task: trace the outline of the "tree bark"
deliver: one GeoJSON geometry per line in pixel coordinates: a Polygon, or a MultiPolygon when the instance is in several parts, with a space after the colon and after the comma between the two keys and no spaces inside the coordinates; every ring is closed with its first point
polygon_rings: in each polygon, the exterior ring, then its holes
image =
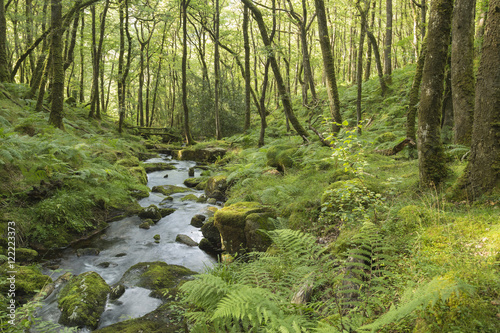
{"type": "Polygon", "coordinates": [[[474,17],[476,0],[456,0],[453,13],[452,28],[451,69],[451,78],[453,101],[455,143],[467,145],[470,144],[473,120],[475,81],[473,70],[474,50],[474,17]]]}
{"type": "Polygon", "coordinates": [[[418,146],[419,168],[420,184],[423,186],[438,185],[443,181],[447,174],[447,170],[445,160],[440,134],[440,114],[443,92],[443,87],[444,77],[450,39],[452,8],[453,10],[453,0],[435,0],[431,6],[427,39],[427,50],[422,77],[422,90],[418,112],[418,146]]]}
{"type": "Polygon", "coordinates": [[[341,127],[342,121],[340,110],[340,102],[336,79],[334,58],[333,58],[328,29],[328,23],[326,17],[326,12],[324,2],[324,0],[315,0],[315,4],[318,23],[318,36],[322,54],[324,70],[325,71],[330,112],[333,120],[332,129],[333,133],[338,133],[341,127]]]}
{"type": "Polygon", "coordinates": [[[389,84],[391,82],[392,68],[391,50],[392,48],[392,28],[393,30],[392,19],[393,11],[392,4],[392,0],[386,0],[386,32],[384,48],[384,75],[386,76],[386,80],[389,84]]]}
{"type": "Polygon", "coordinates": [[[500,185],[500,63],[500,0],[491,0],[487,19],[485,25],[484,37],[482,54],[477,76],[474,116],[470,160],[466,172],[468,194],[474,199],[480,195],[494,189],[498,189],[500,185]]]}
{"type": "Polygon", "coordinates": [[[182,48],[182,63],[181,67],[182,77],[182,99],[184,119],[184,133],[187,144],[192,145],[196,143],[192,137],[189,125],[189,110],[187,102],[187,10],[190,0],[182,0],[181,4],[182,16],[183,43],[182,48]]]}
{"type": "Polygon", "coordinates": [[[10,68],[7,53],[7,26],[6,21],[4,1],[0,0],[0,82],[11,82],[10,68]]]}
{"type": "Polygon", "coordinates": [[[215,121],[216,139],[218,140],[222,139],[221,127],[220,122],[220,68],[219,51],[219,0],[215,0],[215,6],[214,29],[215,38],[214,53],[214,74],[215,78],[214,87],[215,121]]]}
{"type": "Polygon", "coordinates": [[[64,65],[62,51],[63,51],[62,42],[62,9],[61,0],[51,0],[51,19],[52,31],[51,46],[52,68],[52,77],[51,106],[49,118],[49,124],[60,129],[64,130],[63,118],[64,96],[64,82],[65,78],[64,73],[64,65]]]}
{"type": "Polygon", "coordinates": [[[387,84],[386,86],[385,78],[383,74],[383,70],[378,45],[375,37],[371,31],[367,31],[367,35],[374,54],[376,65],[379,81],[379,82],[381,89],[381,95],[384,97],[388,90],[387,84]]]}
{"type": "Polygon", "coordinates": [[[275,77],[285,113],[294,128],[301,137],[307,142],[308,133],[302,126],[296,117],[293,110],[289,95],[286,90],[286,87],[275,57],[275,52],[269,38],[262,14],[258,8],[249,0],[241,0],[252,12],[257,23],[265,46],[267,50],[272,69],[275,77]]]}
{"type": "Polygon", "coordinates": [[[361,124],[361,103],[362,93],[363,71],[363,54],[364,42],[367,29],[367,16],[370,6],[370,0],[367,1],[365,0],[362,8],[358,1],[356,5],[360,14],[360,39],[358,52],[357,67],[356,77],[357,91],[357,101],[356,105],[357,113],[357,131],[360,135],[362,133],[361,124]]]}
{"type": "Polygon", "coordinates": [[[248,30],[249,20],[249,12],[248,8],[244,5],[244,11],[242,27],[243,31],[244,47],[245,69],[244,71],[245,87],[245,119],[244,130],[248,131],[250,127],[251,113],[251,92],[250,94],[251,86],[250,59],[250,47],[248,30]]]}

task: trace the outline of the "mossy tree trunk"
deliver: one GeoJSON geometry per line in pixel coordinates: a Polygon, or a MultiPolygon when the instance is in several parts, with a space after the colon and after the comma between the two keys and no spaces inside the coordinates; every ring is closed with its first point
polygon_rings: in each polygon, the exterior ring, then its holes
{"type": "Polygon", "coordinates": [[[249,22],[249,12],[248,8],[244,4],[244,9],[242,26],[244,42],[244,51],[245,65],[243,75],[244,73],[245,87],[245,117],[244,130],[248,131],[250,127],[251,113],[251,84],[250,61],[250,47],[248,30],[249,22]]]}
{"type": "Polygon", "coordinates": [[[0,0],[0,82],[10,82],[10,74],[8,58],[7,53],[7,26],[6,22],[5,11],[4,0],[0,0]]]}
{"type": "MultiPolygon", "coordinates": [[[[406,137],[412,139],[415,143],[416,139],[416,126],[417,105],[419,101],[420,91],[420,87],[422,79],[422,75],[426,54],[427,50],[426,43],[424,40],[422,46],[418,60],[412,85],[409,95],[409,103],[407,112],[406,127],[406,137]]],[[[410,156],[413,157],[413,153],[410,149],[410,156]]]]}
{"type": "Polygon", "coordinates": [[[386,0],[386,31],[384,47],[384,74],[388,83],[391,83],[392,67],[392,60],[391,56],[392,46],[392,17],[393,15],[392,0],[386,0]]]}
{"type": "Polygon", "coordinates": [[[215,43],[214,46],[214,74],[215,78],[214,83],[215,124],[215,129],[217,141],[218,140],[222,139],[222,135],[220,121],[220,66],[219,43],[219,19],[220,15],[219,10],[219,0],[215,0],[214,26],[215,43]]]}
{"type": "Polygon", "coordinates": [[[335,64],[332,52],[328,28],[328,20],[327,22],[324,0],[315,0],[315,4],[318,24],[318,36],[322,54],[324,70],[326,76],[327,90],[329,101],[330,114],[331,114],[333,121],[332,129],[333,133],[338,133],[340,130],[342,121],[342,117],[340,111],[340,102],[335,71],[335,64]]]}
{"type": "Polygon", "coordinates": [[[266,26],[263,19],[262,14],[258,8],[253,4],[251,0],[241,0],[249,9],[252,12],[257,23],[265,46],[267,50],[272,69],[276,80],[278,90],[284,107],[284,111],[290,122],[299,135],[306,141],[308,136],[307,132],[300,123],[294,113],[289,94],[288,93],[275,56],[275,52],[268,35],[266,26]]]}
{"type": "Polygon", "coordinates": [[[182,58],[182,64],[181,69],[182,75],[182,98],[184,121],[184,134],[188,145],[196,144],[191,134],[189,123],[189,110],[187,102],[187,10],[190,0],[182,0],[181,4],[182,26],[183,33],[182,58]]]}
{"type": "Polygon", "coordinates": [[[447,59],[450,40],[451,21],[453,5],[453,0],[435,0],[432,4],[430,11],[429,25],[426,39],[427,49],[422,76],[422,91],[420,97],[420,104],[418,110],[418,150],[420,183],[422,186],[439,185],[447,175],[447,171],[442,143],[440,126],[444,76],[447,59]]]}
{"type": "Polygon", "coordinates": [[[500,51],[500,0],[491,0],[488,15],[485,26],[483,46],[481,60],[478,71],[475,95],[475,103],[471,150],[470,158],[466,173],[469,193],[474,197],[493,189],[498,189],[500,185],[500,51]]]}
{"type": "Polygon", "coordinates": [[[64,82],[65,80],[64,69],[62,37],[62,9],[61,0],[51,0],[51,23],[52,27],[51,48],[52,65],[51,104],[49,119],[49,123],[57,128],[64,129],[63,118],[64,96],[64,82]]]}
{"type": "Polygon", "coordinates": [[[356,105],[357,113],[357,130],[360,135],[362,133],[361,126],[361,119],[362,115],[361,104],[362,93],[363,71],[363,67],[364,45],[367,28],[367,17],[370,6],[371,0],[364,0],[362,6],[359,1],[355,4],[358,10],[361,18],[360,21],[360,35],[358,53],[356,77],[357,91],[357,100],[356,105]]]}
{"type": "Polygon", "coordinates": [[[368,30],[367,33],[368,38],[374,54],[376,65],[379,81],[379,82],[381,89],[381,95],[384,97],[388,90],[388,88],[384,77],[382,64],[380,56],[379,48],[375,37],[372,32],[368,30]]]}
{"type": "Polygon", "coordinates": [[[452,28],[451,70],[452,97],[455,126],[454,125],[455,143],[468,145],[470,143],[473,119],[475,82],[473,70],[474,48],[474,26],[475,0],[456,0],[453,13],[452,28]]]}

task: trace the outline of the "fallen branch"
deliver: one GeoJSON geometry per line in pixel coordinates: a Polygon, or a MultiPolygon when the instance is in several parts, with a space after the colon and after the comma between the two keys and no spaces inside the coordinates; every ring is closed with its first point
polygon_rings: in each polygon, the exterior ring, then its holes
{"type": "Polygon", "coordinates": [[[390,156],[394,155],[398,153],[404,149],[404,147],[408,145],[413,147],[417,145],[415,143],[411,138],[407,138],[392,148],[391,149],[381,150],[375,150],[375,152],[383,155],[390,156]]]}

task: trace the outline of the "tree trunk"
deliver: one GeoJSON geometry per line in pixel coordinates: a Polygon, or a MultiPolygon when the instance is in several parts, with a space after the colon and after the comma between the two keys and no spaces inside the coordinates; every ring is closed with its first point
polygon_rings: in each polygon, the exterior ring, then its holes
{"type": "Polygon", "coordinates": [[[444,92],[443,94],[441,116],[441,136],[443,144],[448,144],[452,142],[451,133],[453,129],[454,111],[452,97],[451,72],[450,65],[451,58],[452,57],[448,56],[447,64],[445,72],[444,92]]]}
{"type": "Polygon", "coordinates": [[[467,145],[470,143],[473,119],[475,82],[473,70],[474,50],[474,26],[475,0],[456,0],[453,13],[452,28],[451,69],[451,80],[453,96],[453,107],[455,126],[454,125],[455,143],[467,145]]]}
{"type": "Polygon", "coordinates": [[[182,14],[183,43],[182,48],[182,66],[181,70],[182,74],[182,99],[184,119],[184,132],[186,141],[188,145],[196,144],[191,134],[189,124],[189,110],[187,102],[187,10],[190,0],[182,0],[181,4],[182,14]]]}
{"type": "Polygon", "coordinates": [[[332,129],[333,133],[338,133],[341,127],[342,119],[340,111],[340,102],[335,73],[335,65],[330,42],[324,0],[315,0],[315,4],[318,23],[318,35],[322,53],[323,63],[326,79],[330,110],[333,122],[332,129]]]}
{"type": "Polygon", "coordinates": [[[361,103],[362,93],[363,71],[363,54],[364,42],[367,29],[367,16],[370,6],[370,0],[363,2],[364,9],[359,3],[356,4],[361,17],[360,22],[360,39],[358,52],[357,67],[356,77],[357,89],[357,101],[356,105],[357,113],[357,130],[360,135],[362,133],[361,124],[361,103]]]}
{"type": "Polygon", "coordinates": [[[7,54],[7,26],[6,21],[4,1],[0,0],[0,82],[11,82],[10,70],[9,62],[7,54]]]}
{"type": "Polygon", "coordinates": [[[500,185],[500,93],[499,85],[500,79],[500,54],[499,50],[500,40],[500,0],[491,0],[488,15],[485,26],[482,54],[477,76],[471,150],[470,158],[466,173],[468,193],[474,198],[493,189],[498,190],[500,185]]]}
{"type": "Polygon", "coordinates": [[[65,78],[64,73],[64,65],[62,51],[63,51],[62,42],[62,9],[61,0],[51,0],[51,20],[52,30],[51,47],[52,69],[52,83],[51,100],[52,100],[49,118],[49,124],[60,129],[64,130],[63,118],[64,96],[64,82],[65,78]]]}
{"type": "Polygon", "coordinates": [[[268,77],[270,61],[268,59],[265,64],[264,73],[261,92],[262,90],[259,106],[259,113],[261,121],[260,134],[259,136],[258,147],[264,146],[265,142],[265,131],[267,127],[267,119],[266,121],[267,113],[265,101],[266,93],[268,82],[268,77]]]}
{"type": "Polygon", "coordinates": [[[243,24],[242,28],[243,30],[245,66],[244,74],[245,84],[245,121],[244,128],[245,132],[249,130],[250,126],[251,114],[251,96],[250,89],[251,91],[250,60],[250,47],[248,29],[249,17],[249,13],[248,9],[244,4],[244,9],[243,24]]]}
{"type": "Polygon", "coordinates": [[[367,35],[369,39],[374,54],[376,65],[379,81],[381,89],[381,95],[384,96],[388,90],[383,73],[383,71],[379,50],[378,45],[375,37],[371,31],[367,31],[367,35]]]}
{"type": "Polygon", "coordinates": [[[386,80],[389,84],[391,83],[392,67],[391,55],[392,43],[392,27],[393,29],[392,20],[393,11],[392,4],[392,0],[386,0],[386,32],[384,48],[384,75],[386,76],[386,80]]]}
{"type": "Polygon", "coordinates": [[[83,14],[81,18],[80,39],[80,82],[79,99],[80,103],[84,103],[84,75],[85,71],[84,60],[84,29],[85,25],[84,16],[83,14]]]}
{"type": "Polygon", "coordinates": [[[440,134],[440,114],[443,92],[443,86],[445,70],[450,40],[451,20],[453,5],[453,0],[435,0],[431,6],[429,22],[429,29],[426,42],[427,44],[427,50],[422,77],[422,91],[418,113],[418,149],[420,182],[421,186],[438,185],[443,181],[447,174],[447,170],[445,160],[440,134]]]}
{"type": "Polygon", "coordinates": [[[214,55],[214,77],[215,75],[214,89],[215,123],[216,139],[218,140],[222,139],[222,136],[220,122],[220,87],[220,73],[219,46],[219,0],[215,0],[215,6],[214,29],[215,36],[214,55]]]}
{"type": "Polygon", "coordinates": [[[257,23],[265,46],[268,52],[268,57],[270,61],[283,105],[285,114],[286,114],[292,125],[299,135],[306,141],[307,141],[308,134],[294,114],[289,95],[288,94],[275,57],[275,52],[267,34],[267,29],[260,11],[250,0],[241,0],[252,12],[257,23]]]}

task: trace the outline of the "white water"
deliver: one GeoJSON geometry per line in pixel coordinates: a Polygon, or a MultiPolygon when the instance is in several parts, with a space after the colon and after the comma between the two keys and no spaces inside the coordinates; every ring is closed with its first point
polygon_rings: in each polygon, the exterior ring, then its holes
{"type": "MultiPolygon", "coordinates": [[[[205,214],[209,205],[189,201],[183,202],[179,200],[188,193],[195,193],[198,197],[203,191],[190,192],[173,194],[174,200],[165,206],[159,205],[165,196],[158,193],[151,193],[149,197],[138,201],[143,208],[152,204],[167,208],[171,207],[177,209],[174,213],[163,218],[148,230],[138,228],[142,220],[135,215],[116,222],[112,222],[106,231],[85,247],[99,248],[100,252],[98,256],[85,256],[77,257],[75,249],[66,249],[61,255],[59,271],[51,271],[47,269],[43,272],[54,279],[68,271],[76,275],[89,271],[95,271],[111,286],[117,283],[125,272],[132,266],[140,262],[163,261],[169,264],[181,265],[198,272],[202,272],[205,267],[213,265],[215,259],[197,248],[174,242],[177,234],[186,234],[198,243],[202,239],[201,230],[190,225],[191,218],[196,214],[205,214]],[[157,234],[161,235],[160,243],[155,243],[153,237],[157,234]]],[[[123,295],[117,300],[107,304],[106,309],[101,318],[99,328],[128,319],[140,317],[156,309],[162,302],[157,299],[149,297],[149,290],[137,287],[129,287],[123,295]]],[[[194,166],[195,162],[167,160],[163,157],[149,160],[145,163],[163,162],[176,163],[177,170],[159,171],[148,174],[148,186],[167,185],[184,186],[183,182],[188,176],[188,169],[194,166]],[[168,173],[168,178],[163,177],[168,173]]],[[[43,320],[57,322],[60,316],[56,294],[60,288],[56,288],[52,295],[48,297],[43,307],[38,314],[43,320]]],[[[79,332],[89,332],[84,329],[79,332]]]]}

